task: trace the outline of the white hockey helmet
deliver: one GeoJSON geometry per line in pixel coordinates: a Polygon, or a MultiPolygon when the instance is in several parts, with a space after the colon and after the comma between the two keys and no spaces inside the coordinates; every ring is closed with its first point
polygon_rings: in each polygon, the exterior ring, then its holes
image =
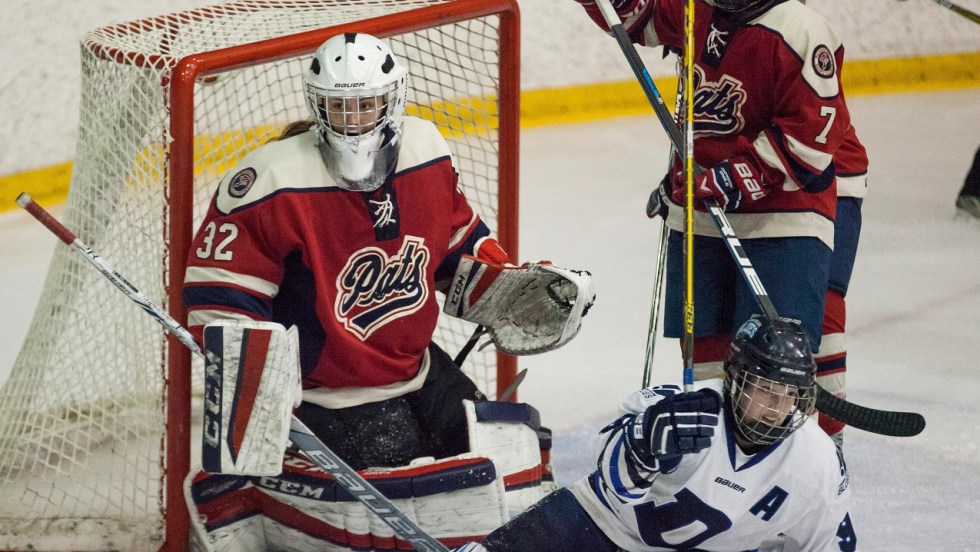
{"type": "Polygon", "coordinates": [[[397,62],[390,48],[376,37],[362,33],[347,33],[330,38],[318,48],[309,67],[303,74],[303,84],[308,106],[319,131],[321,154],[328,171],[339,186],[352,191],[372,191],[380,187],[394,169],[400,144],[400,119],[405,109],[407,89],[407,69],[397,62]]]}

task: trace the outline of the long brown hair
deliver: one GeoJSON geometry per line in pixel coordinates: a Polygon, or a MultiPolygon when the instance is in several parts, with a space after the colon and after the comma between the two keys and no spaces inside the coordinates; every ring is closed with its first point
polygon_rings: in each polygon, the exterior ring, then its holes
{"type": "Polygon", "coordinates": [[[269,142],[280,141],[305,132],[309,130],[314,125],[314,121],[310,118],[305,120],[297,121],[287,124],[279,135],[270,139],[269,142]]]}

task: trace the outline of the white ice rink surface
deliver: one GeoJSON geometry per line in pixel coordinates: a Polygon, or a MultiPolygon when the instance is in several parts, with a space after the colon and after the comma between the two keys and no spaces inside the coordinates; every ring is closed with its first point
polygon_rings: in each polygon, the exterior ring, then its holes
{"type": "MultiPolygon", "coordinates": [[[[980,221],[955,216],[953,203],[980,140],[980,88],[960,91],[862,97],[849,100],[856,128],[871,157],[870,192],[864,207],[864,230],[848,300],[849,400],[868,406],[921,412],[927,419],[926,431],[914,438],[888,438],[849,429],[846,434],[845,454],[850,466],[855,504],[852,511],[862,551],[980,551],[980,221]]],[[[554,459],[560,482],[566,484],[589,471],[590,435],[614,415],[619,402],[641,383],[659,224],[642,215],[647,196],[664,171],[668,142],[653,115],[525,130],[522,136],[520,260],[550,259],[561,266],[591,270],[599,296],[578,337],[561,350],[520,361],[529,371],[519,397],[541,410],[543,422],[555,430],[554,459]]],[[[26,334],[57,239],[20,211],[0,215],[0,380],[5,379],[26,334]]],[[[681,367],[677,341],[658,339],[652,381],[680,381],[681,367]]]]}

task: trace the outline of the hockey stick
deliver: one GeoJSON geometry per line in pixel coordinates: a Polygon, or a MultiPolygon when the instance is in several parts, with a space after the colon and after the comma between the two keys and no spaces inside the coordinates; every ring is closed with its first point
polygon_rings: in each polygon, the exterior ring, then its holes
{"type": "MultiPolygon", "coordinates": [[[[640,82],[643,91],[652,106],[662,126],[667,132],[678,155],[686,151],[682,146],[682,136],[662,97],[628,35],[618,15],[608,0],[596,0],[596,4],[620,47],[636,77],[640,82]]],[[[685,302],[685,336],[683,350],[684,369],[683,374],[684,387],[687,391],[693,387],[693,335],[687,335],[687,330],[693,328],[693,305],[688,303],[689,295],[685,302]]],[[[648,336],[647,350],[651,352],[647,358],[648,366],[652,359],[652,348],[651,341],[656,337],[648,336]]],[[[652,217],[651,209],[656,199],[652,194],[647,206],[647,215],[652,217]]],[[[655,285],[654,302],[659,302],[659,278],[655,285]]],[[[648,378],[648,367],[644,367],[644,383],[648,378]]],[[[700,173],[700,167],[694,166],[700,173]]],[[[665,236],[667,230],[662,230],[665,236]]],[[[651,311],[651,317],[656,315],[651,311]]],[[[665,240],[661,240],[662,246],[665,240]]]]}
{"type": "MultiPolygon", "coordinates": [[[[855,404],[839,398],[818,386],[817,407],[820,411],[850,426],[874,433],[891,436],[914,436],[924,429],[925,421],[921,414],[915,413],[877,410],[855,404]]],[[[652,80],[622,24],[617,13],[612,8],[608,0],[596,0],[606,22],[620,46],[670,139],[674,147],[681,151],[681,136],[652,80]]],[[[760,306],[767,316],[776,312],[755,271],[747,259],[724,214],[712,198],[705,203],[726,244],[733,255],[746,281],[755,294],[760,306]],[[724,233],[729,231],[730,237],[724,233]]],[[[694,164],[698,172],[704,170],[694,164]]]]}
{"type": "Polygon", "coordinates": [[[646,389],[650,384],[656,339],[659,323],[659,314],[663,285],[668,229],[665,221],[663,221],[661,227],[653,294],[651,302],[650,320],[648,326],[648,336],[645,353],[645,359],[642,380],[642,387],[646,389]]]}
{"type": "Polygon", "coordinates": [[[980,24],[980,15],[968,9],[962,7],[947,0],[932,0],[936,3],[951,10],[956,13],[970,20],[975,23],[980,24]]]}
{"type": "Polygon", "coordinates": [[[508,400],[512,396],[513,396],[519,386],[523,381],[527,374],[527,368],[520,370],[508,386],[497,399],[497,401],[504,402],[508,400]]]}
{"type": "MultiPolygon", "coordinates": [[[[846,401],[818,386],[817,389],[816,408],[825,414],[855,428],[879,434],[898,437],[905,437],[917,435],[924,429],[926,421],[921,414],[910,412],[876,410],[846,401]]],[[[724,212],[712,198],[705,202],[712,217],[729,251],[736,263],[746,283],[753,292],[764,315],[771,320],[779,318],[775,308],[753,266],[745,253],[724,212]]]]}
{"type": "MultiPolygon", "coordinates": [[[[294,416],[291,421],[290,440],[313,462],[329,474],[346,490],[394,530],[396,534],[420,552],[448,552],[448,548],[429,535],[403,513],[388,499],[326,446],[300,421],[294,416]]],[[[110,265],[42,207],[33,201],[27,193],[21,193],[16,200],[17,205],[24,209],[91,264],[116,287],[162,325],[195,354],[204,357],[204,353],[194,340],[189,331],[131,284],[110,265]]]]}
{"type": "Polygon", "coordinates": [[[694,151],[693,107],[694,37],[694,15],[695,7],[694,0],[686,0],[684,12],[684,27],[683,102],[686,108],[684,136],[685,140],[683,152],[684,156],[685,200],[685,253],[684,257],[685,271],[685,289],[683,357],[683,381],[685,393],[694,391],[694,312],[694,225],[693,179],[695,174],[694,151]]]}

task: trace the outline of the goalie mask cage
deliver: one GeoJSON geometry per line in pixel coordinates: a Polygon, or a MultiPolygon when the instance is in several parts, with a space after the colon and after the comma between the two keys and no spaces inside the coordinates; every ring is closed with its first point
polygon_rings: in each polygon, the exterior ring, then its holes
{"type": "MultiPolygon", "coordinates": [[[[300,73],[319,44],[337,33],[359,31],[385,38],[409,70],[408,113],[435,121],[452,148],[466,196],[512,255],[517,259],[517,210],[519,66],[519,14],[516,0],[246,0],[97,29],[83,38],[80,130],[70,190],[63,217],[64,223],[144,293],[182,323],[187,321],[180,294],[188,246],[221,176],[252,149],[278,134],[287,123],[307,118],[300,73]]],[[[26,341],[0,394],[0,550],[184,550],[189,516],[182,493],[198,421],[200,366],[187,349],[67,247],[57,247],[26,341]]],[[[490,396],[499,393],[513,377],[516,361],[491,351],[473,351],[463,367],[490,396]]],[[[443,320],[435,338],[451,355],[462,347],[474,327],[458,321],[443,320]]]]}

